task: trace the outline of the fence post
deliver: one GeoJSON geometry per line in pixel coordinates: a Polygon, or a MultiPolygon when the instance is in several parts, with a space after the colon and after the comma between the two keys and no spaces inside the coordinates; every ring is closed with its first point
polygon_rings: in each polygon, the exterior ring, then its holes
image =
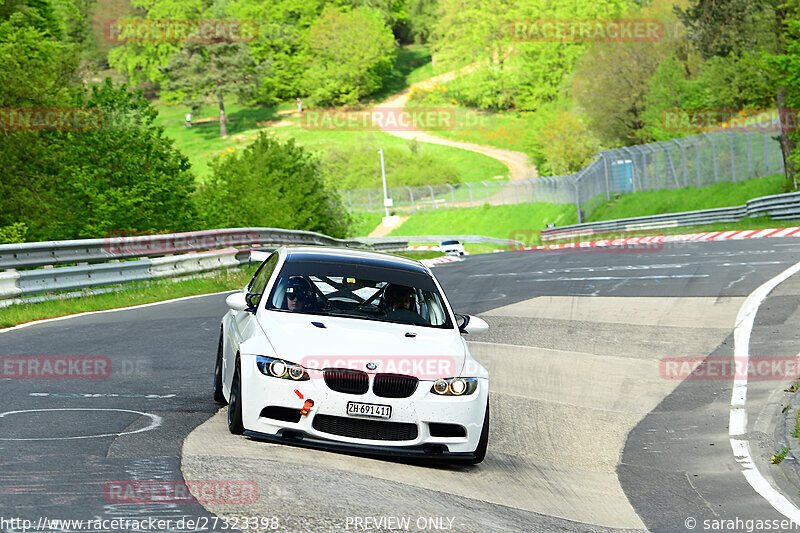
{"type": "Polygon", "coordinates": [[[484,184],[486,192],[486,199],[487,203],[491,203],[490,200],[488,184],[484,181],[481,181],[482,184],[484,184]]]}
{"type": "Polygon", "coordinates": [[[734,150],[734,146],[732,133],[726,131],[722,133],[725,133],[729,140],[729,145],[731,164],[731,170],[732,182],[736,183],[735,159],[734,150]]]}
{"type": "Polygon", "coordinates": [[[433,205],[433,208],[436,209],[438,208],[436,202],[433,189],[431,185],[427,185],[430,191],[431,201],[433,205]]]}
{"type": "Polygon", "coordinates": [[[766,131],[763,132],[764,146],[765,168],[765,175],[769,175],[770,170],[769,167],[768,141],[768,136],[766,131]]]}
{"type": "Polygon", "coordinates": [[[349,211],[351,215],[353,213],[353,209],[351,197],[351,192],[348,188],[347,193],[347,198],[349,207],[349,211]]]}
{"type": "Polygon", "coordinates": [[[445,184],[450,188],[451,194],[451,208],[455,208],[455,202],[454,189],[452,185],[448,183],[449,184],[445,184]]]}
{"type": "Polygon", "coordinates": [[[694,146],[695,150],[696,162],[696,168],[697,188],[701,187],[701,172],[700,167],[699,148],[699,144],[696,140],[695,136],[688,137],[694,146]]]}
{"type": "MultiPolygon", "coordinates": [[[[677,178],[677,174],[675,169],[673,160],[671,156],[671,150],[666,146],[664,142],[660,141],[658,143],[666,153],[675,184],[675,188],[681,188],[677,178]]],[[[667,180],[665,176],[665,188],[667,184],[667,180]]]]}
{"type": "Polygon", "coordinates": [[[472,190],[471,185],[470,183],[466,183],[464,184],[468,187],[470,200],[470,207],[473,207],[473,194],[472,190]]]}
{"type": "Polygon", "coordinates": [[[412,213],[415,213],[416,211],[414,201],[413,192],[411,188],[407,186],[406,188],[408,189],[410,198],[411,205],[411,209],[412,213]]]}
{"type": "Polygon", "coordinates": [[[658,151],[649,144],[645,145],[653,153],[654,169],[654,173],[656,181],[656,190],[660,190],[660,178],[658,170],[658,151]]]}
{"type": "Polygon", "coordinates": [[[718,169],[716,151],[715,141],[713,137],[707,132],[703,132],[702,135],[706,136],[711,142],[712,146],[712,154],[714,173],[714,179],[715,183],[718,182],[718,169]]]}
{"type": "Polygon", "coordinates": [[[681,149],[682,155],[682,166],[684,181],[684,187],[688,186],[687,167],[685,148],[683,144],[677,139],[673,139],[674,143],[675,141],[681,149]]]}
{"type": "Polygon", "coordinates": [[[607,201],[610,201],[610,189],[609,184],[608,167],[608,163],[605,152],[601,152],[599,157],[602,157],[603,161],[604,173],[605,181],[607,196],[607,201]]]}
{"type": "Polygon", "coordinates": [[[751,142],[749,137],[751,132],[745,132],[746,144],[747,154],[748,172],[747,179],[751,178],[753,173],[752,162],[751,142]]]}
{"type": "Polygon", "coordinates": [[[577,212],[578,225],[583,223],[583,219],[581,211],[580,197],[579,184],[579,178],[574,179],[575,193],[575,201],[577,212]]]}

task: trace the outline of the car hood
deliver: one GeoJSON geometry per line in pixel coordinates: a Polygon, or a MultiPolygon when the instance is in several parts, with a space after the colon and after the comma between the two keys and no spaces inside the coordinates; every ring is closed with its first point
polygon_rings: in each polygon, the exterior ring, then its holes
{"type": "Polygon", "coordinates": [[[309,369],[321,370],[325,368],[349,368],[370,373],[382,372],[412,375],[420,379],[429,380],[459,376],[464,366],[466,355],[465,346],[457,329],[441,329],[350,318],[298,314],[276,311],[267,311],[259,316],[259,323],[278,357],[301,365],[309,369]],[[324,324],[324,328],[311,323],[324,324]]]}

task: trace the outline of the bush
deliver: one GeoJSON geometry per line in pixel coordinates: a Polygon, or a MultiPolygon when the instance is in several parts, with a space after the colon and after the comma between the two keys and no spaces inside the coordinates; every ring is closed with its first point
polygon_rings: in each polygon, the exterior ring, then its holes
{"type": "Polygon", "coordinates": [[[25,235],[27,231],[27,226],[23,223],[16,223],[6,226],[0,227],[0,244],[13,244],[25,242],[25,235]]]}
{"type": "Polygon", "coordinates": [[[189,162],[163,135],[163,129],[154,123],[157,113],[141,93],[131,93],[124,85],[115,87],[109,79],[87,91],[76,89],[67,107],[95,109],[102,120],[101,126],[79,131],[29,131],[9,132],[7,143],[0,150],[0,157],[6,169],[0,184],[0,226],[23,222],[28,226],[27,239],[47,240],[101,237],[111,232],[154,233],[192,229],[194,213],[191,201],[194,179],[189,170],[189,162]]]}
{"type": "Polygon", "coordinates": [[[386,25],[379,10],[362,7],[343,12],[334,7],[328,6],[309,30],[308,42],[314,56],[306,76],[306,89],[315,104],[323,106],[356,104],[359,99],[380,89],[385,75],[390,71],[394,60],[395,44],[391,29],[386,25]]]}
{"type": "Polygon", "coordinates": [[[243,227],[259,226],[314,231],[341,238],[346,236],[350,222],[349,216],[336,193],[325,185],[319,165],[313,155],[298,145],[291,139],[282,143],[261,132],[258,138],[241,153],[219,158],[211,163],[212,174],[209,180],[199,188],[196,197],[199,212],[206,228],[243,227]]]}

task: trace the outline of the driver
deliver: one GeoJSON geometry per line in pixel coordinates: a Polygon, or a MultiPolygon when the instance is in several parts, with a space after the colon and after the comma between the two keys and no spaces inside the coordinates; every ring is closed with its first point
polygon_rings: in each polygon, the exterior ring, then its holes
{"type": "Polygon", "coordinates": [[[385,297],[389,311],[400,310],[411,310],[412,306],[413,290],[409,287],[393,284],[387,287],[385,297]]]}
{"type": "Polygon", "coordinates": [[[386,304],[387,316],[389,320],[406,323],[417,324],[421,323],[421,318],[417,312],[414,303],[414,290],[410,287],[399,285],[391,284],[386,287],[384,296],[386,304]]]}
{"type": "Polygon", "coordinates": [[[293,312],[301,312],[310,310],[313,300],[313,294],[309,283],[303,278],[298,276],[290,278],[285,294],[286,302],[286,308],[293,312]]]}

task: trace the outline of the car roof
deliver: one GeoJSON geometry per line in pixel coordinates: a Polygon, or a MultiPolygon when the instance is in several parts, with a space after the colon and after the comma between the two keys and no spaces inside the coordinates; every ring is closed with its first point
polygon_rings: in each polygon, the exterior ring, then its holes
{"type": "Polygon", "coordinates": [[[286,247],[286,262],[303,261],[347,263],[392,268],[412,272],[428,274],[428,270],[420,263],[411,259],[382,253],[345,248],[310,247],[304,246],[300,247],[286,247]]]}

